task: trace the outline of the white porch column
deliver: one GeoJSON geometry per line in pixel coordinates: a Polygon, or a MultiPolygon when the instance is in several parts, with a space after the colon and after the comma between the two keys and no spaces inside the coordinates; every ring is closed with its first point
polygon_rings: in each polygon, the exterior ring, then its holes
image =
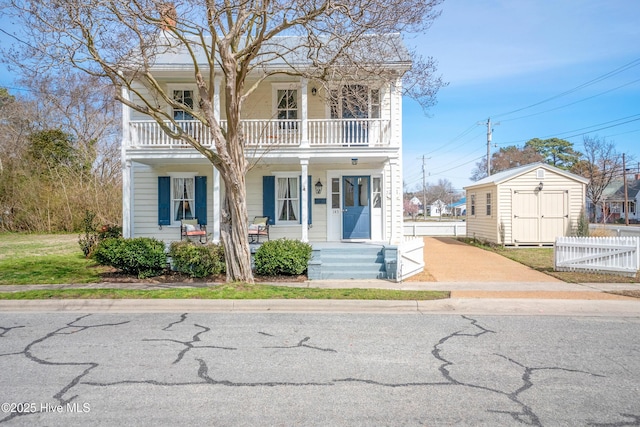
{"type": "Polygon", "coordinates": [[[301,201],[301,242],[308,242],[308,219],[309,215],[308,208],[308,200],[309,196],[308,191],[308,169],[309,159],[300,159],[301,171],[301,195],[300,193],[301,201]]]}
{"type": "Polygon", "coordinates": [[[132,165],[131,160],[122,161],[122,229],[123,237],[128,238],[132,238],[132,218],[133,214],[132,209],[132,196],[133,192],[131,187],[132,183],[132,165]]]}
{"type": "Polygon", "coordinates": [[[212,239],[214,243],[218,244],[220,241],[220,237],[221,199],[220,172],[213,166],[213,226],[212,239]]]}
{"type": "MultiPolygon", "coordinates": [[[[132,191],[131,187],[132,183],[132,165],[131,160],[127,159],[127,151],[131,144],[131,137],[130,121],[131,109],[126,105],[122,103],[122,130],[123,134],[121,146],[122,187],[122,225],[123,235],[126,239],[132,237],[132,191]]],[[[124,86],[121,90],[122,97],[126,100],[130,100],[130,93],[124,86]]]]}
{"type": "Polygon", "coordinates": [[[391,231],[389,241],[390,245],[400,245],[403,240],[403,219],[402,192],[403,188],[402,183],[402,177],[401,158],[389,158],[390,165],[391,207],[391,231]]]}
{"type": "Polygon", "coordinates": [[[301,114],[301,148],[305,148],[309,147],[308,122],[308,79],[304,78],[300,78],[301,92],[301,104],[300,108],[301,114]]]}

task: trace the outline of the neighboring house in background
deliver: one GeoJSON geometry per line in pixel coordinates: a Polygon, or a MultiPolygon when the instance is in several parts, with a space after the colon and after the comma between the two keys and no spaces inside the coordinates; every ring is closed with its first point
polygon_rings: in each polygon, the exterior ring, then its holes
{"type": "Polygon", "coordinates": [[[466,197],[465,197],[456,202],[453,203],[447,206],[447,211],[451,213],[451,215],[455,216],[455,217],[459,216],[463,216],[466,215],[466,197]]]}
{"type": "Polygon", "coordinates": [[[423,214],[423,207],[422,203],[419,199],[418,197],[414,196],[408,202],[417,207],[417,214],[423,214]]]}
{"type": "Polygon", "coordinates": [[[498,173],[485,178],[465,188],[467,197],[467,237],[505,245],[545,245],[554,243],[556,237],[573,235],[577,227],[578,220],[585,205],[587,179],[544,163],[534,163],[498,173]]]}
{"type": "MultiPolygon", "coordinates": [[[[395,46],[396,56],[387,57],[385,68],[395,70],[395,79],[388,81],[370,79],[326,86],[306,79],[282,75],[269,77],[260,83],[244,104],[243,124],[246,157],[253,166],[246,176],[248,213],[250,221],[257,216],[269,216],[271,239],[286,238],[310,242],[314,248],[314,267],[309,269],[310,278],[396,278],[402,269],[403,235],[402,154],[402,76],[411,66],[410,57],[398,34],[375,37],[395,46]],[[373,249],[376,266],[360,273],[354,266],[358,261],[345,252],[337,252],[337,259],[349,262],[343,275],[340,266],[331,265],[328,247],[339,242],[362,243],[354,252],[362,254],[367,246],[373,249]]],[[[126,237],[153,237],[167,242],[180,240],[180,220],[194,217],[206,227],[212,241],[219,242],[223,183],[218,172],[207,159],[190,146],[167,136],[156,122],[144,115],[125,107],[123,113],[122,163],[123,167],[123,232],[126,237]]],[[[170,95],[188,105],[198,105],[198,92],[193,81],[193,63],[184,51],[159,55],[153,65],[154,75],[159,83],[170,95]]],[[[183,129],[197,136],[204,145],[214,146],[207,128],[184,112],[167,107],[167,114],[179,120],[183,129]]],[[[217,79],[214,100],[216,119],[225,126],[224,85],[222,76],[217,79]]],[[[248,85],[262,77],[257,67],[255,76],[249,76],[248,85]]],[[[355,250],[353,245],[342,245],[342,251],[355,250]]],[[[125,97],[136,100],[132,93],[124,92],[125,97]]]]}
{"type": "MultiPolygon", "coordinates": [[[[628,210],[629,223],[638,223],[640,219],[640,214],[638,210],[640,199],[640,174],[636,174],[633,179],[627,179],[627,194],[628,206],[625,210],[625,196],[624,181],[622,180],[612,182],[603,192],[604,210],[604,214],[605,222],[612,223],[625,220],[625,211],[628,210]]],[[[596,212],[596,220],[601,223],[603,219],[602,205],[589,207],[596,212]]]]}
{"type": "Polygon", "coordinates": [[[447,206],[446,203],[439,199],[431,203],[431,204],[428,208],[428,216],[435,217],[440,217],[444,215],[448,214],[447,206]]]}

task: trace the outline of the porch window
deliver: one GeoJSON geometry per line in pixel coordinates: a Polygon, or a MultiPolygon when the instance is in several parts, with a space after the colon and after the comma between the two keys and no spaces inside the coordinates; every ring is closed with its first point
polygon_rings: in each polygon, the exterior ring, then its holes
{"type": "Polygon", "coordinates": [[[277,89],[277,119],[281,121],[280,126],[281,129],[297,129],[298,110],[297,95],[297,89],[277,89]]]}
{"type": "Polygon", "coordinates": [[[381,208],[381,197],[382,193],[381,184],[381,178],[377,177],[374,177],[372,181],[372,190],[373,208],[381,208]]]}
{"type": "Polygon", "coordinates": [[[333,209],[340,209],[340,178],[332,178],[331,185],[332,208],[333,209]]]}
{"type": "Polygon", "coordinates": [[[298,222],[299,218],[299,194],[298,190],[299,186],[297,177],[277,177],[277,195],[276,204],[278,219],[279,222],[298,222]]]}
{"type": "Polygon", "coordinates": [[[173,216],[173,220],[177,222],[184,219],[195,219],[195,185],[194,178],[173,178],[173,191],[172,196],[173,216]]]}
{"type": "MultiPolygon", "coordinates": [[[[178,89],[173,91],[173,99],[177,102],[185,105],[188,109],[193,110],[194,106],[194,90],[186,90],[178,89]]],[[[185,109],[173,108],[173,117],[175,120],[182,121],[193,120],[193,116],[185,109]]]]}

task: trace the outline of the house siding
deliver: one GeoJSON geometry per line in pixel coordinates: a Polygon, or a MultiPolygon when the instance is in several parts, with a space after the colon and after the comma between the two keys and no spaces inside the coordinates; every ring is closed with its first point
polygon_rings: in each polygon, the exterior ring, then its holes
{"type": "MultiPolygon", "coordinates": [[[[179,225],[167,225],[159,226],[158,221],[158,176],[169,176],[173,173],[193,173],[199,176],[207,176],[207,221],[212,227],[213,209],[213,199],[212,195],[213,181],[212,169],[206,166],[182,165],[167,165],[153,167],[139,164],[135,164],[133,168],[133,180],[135,184],[133,188],[133,210],[135,214],[133,220],[132,237],[153,237],[166,242],[180,240],[180,234],[179,225]]],[[[213,231],[208,228],[209,233],[213,231]]]]}
{"type": "Polygon", "coordinates": [[[490,241],[497,241],[498,237],[498,222],[496,213],[496,209],[499,201],[496,201],[496,187],[492,185],[475,188],[468,192],[467,212],[470,218],[471,206],[471,201],[469,196],[475,194],[475,214],[472,219],[467,221],[467,236],[473,238],[490,241]],[[492,200],[491,215],[486,216],[486,194],[491,193],[492,200]]]}

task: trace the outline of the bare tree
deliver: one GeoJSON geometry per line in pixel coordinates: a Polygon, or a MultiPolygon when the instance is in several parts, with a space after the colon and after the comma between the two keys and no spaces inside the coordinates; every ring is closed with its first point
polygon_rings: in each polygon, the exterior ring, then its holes
{"type": "MultiPolygon", "coordinates": [[[[603,216],[603,221],[606,221],[604,194],[605,190],[613,180],[621,174],[622,170],[621,156],[616,152],[615,145],[611,142],[606,141],[605,138],[586,136],[583,139],[584,151],[583,160],[576,163],[572,169],[573,172],[582,176],[590,180],[586,188],[587,197],[592,203],[594,207],[601,205],[603,216]]],[[[592,214],[592,221],[596,220],[595,208],[592,214]]]]}
{"type": "MultiPolygon", "coordinates": [[[[28,33],[28,45],[22,45],[27,57],[40,59],[39,65],[49,66],[68,63],[93,75],[107,77],[116,88],[125,88],[134,95],[134,100],[119,94],[116,98],[129,108],[151,116],[166,133],[191,145],[220,171],[225,188],[221,219],[221,235],[227,260],[227,280],[253,282],[247,238],[247,218],[245,175],[249,166],[245,156],[245,145],[240,122],[244,102],[263,80],[274,74],[296,75],[323,82],[345,79],[356,81],[372,76],[391,80],[399,77],[394,69],[382,66],[385,58],[398,56],[393,37],[377,37],[372,34],[425,31],[439,14],[435,7],[443,0],[356,0],[345,2],[330,0],[257,0],[245,1],[213,0],[184,0],[171,4],[156,0],[67,0],[63,1],[39,0],[23,1],[5,0],[28,33]],[[192,71],[191,80],[197,85],[200,104],[191,106],[168,94],[153,74],[153,63],[159,54],[179,51],[188,54],[192,71]],[[207,147],[183,129],[165,109],[166,105],[186,112],[207,127],[214,142],[214,149],[207,147]],[[227,124],[224,129],[217,119],[213,100],[218,76],[223,78],[222,88],[227,124]],[[260,75],[249,83],[248,75],[260,75]]],[[[427,107],[432,104],[435,94],[442,83],[434,74],[434,61],[416,59],[406,88],[427,107]]]]}
{"type": "MultiPolygon", "coordinates": [[[[519,148],[516,146],[501,147],[499,151],[492,154],[491,167],[491,173],[493,174],[516,167],[532,163],[544,161],[544,157],[529,146],[519,148]]],[[[487,176],[486,169],[486,156],[482,160],[476,163],[476,167],[472,170],[471,180],[476,181],[486,177],[487,176]]]]}

